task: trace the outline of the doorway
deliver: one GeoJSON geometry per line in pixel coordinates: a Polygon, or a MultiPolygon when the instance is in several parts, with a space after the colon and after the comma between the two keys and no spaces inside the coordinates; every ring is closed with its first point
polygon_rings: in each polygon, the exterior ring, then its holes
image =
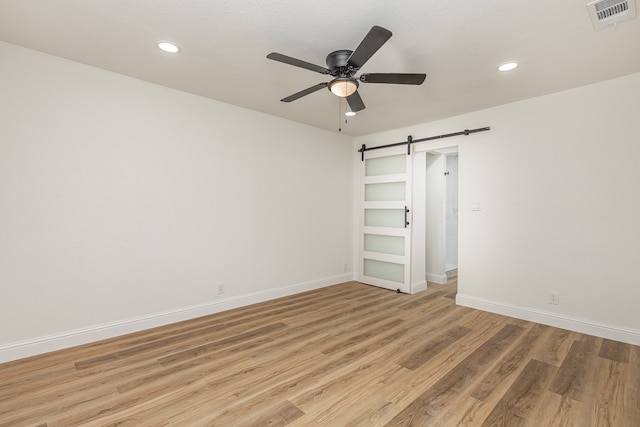
{"type": "Polygon", "coordinates": [[[416,293],[427,289],[427,283],[444,284],[458,273],[458,146],[452,146],[426,150],[417,149],[407,156],[406,148],[401,146],[365,152],[361,166],[361,224],[359,236],[359,268],[358,281],[406,293],[416,293]]]}
{"type": "Polygon", "coordinates": [[[427,152],[426,165],[426,239],[426,278],[429,283],[446,284],[449,278],[457,276],[458,268],[458,154],[457,147],[450,147],[445,149],[427,152]]]}

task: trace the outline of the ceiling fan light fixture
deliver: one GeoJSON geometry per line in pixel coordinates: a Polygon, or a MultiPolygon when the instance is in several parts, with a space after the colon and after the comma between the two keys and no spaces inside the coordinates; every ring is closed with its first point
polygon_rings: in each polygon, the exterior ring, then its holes
{"type": "Polygon", "coordinates": [[[344,116],[351,117],[356,115],[356,112],[352,111],[346,111],[344,116]]]}
{"type": "Polygon", "coordinates": [[[347,97],[351,95],[357,91],[358,85],[357,81],[347,78],[340,78],[336,79],[329,83],[329,88],[332,93],[339,97],[347,97]]]}
{"type": "Polygon", "coordinates": [[[175,44],[171,42],[165,41],[158,41],[157,44],[158,48],[159,48],[163,51],[169,53],[176,53],[180,52],[180,47],[175,44]]]}

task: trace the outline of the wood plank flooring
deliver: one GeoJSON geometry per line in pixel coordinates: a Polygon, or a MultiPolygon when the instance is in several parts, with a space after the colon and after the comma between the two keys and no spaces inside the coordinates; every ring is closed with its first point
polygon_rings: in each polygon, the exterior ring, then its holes
{"type": "Polygon", "coordinates": [[[0,365],[0,426],[374,426],[595,426],[640,427],[640,347],[483,312],[455,305],[456,279],[445,285],[430,285],[429,290],[417,295],[401,294],[353,282],[346,283],[96,343],[0,365]]]}

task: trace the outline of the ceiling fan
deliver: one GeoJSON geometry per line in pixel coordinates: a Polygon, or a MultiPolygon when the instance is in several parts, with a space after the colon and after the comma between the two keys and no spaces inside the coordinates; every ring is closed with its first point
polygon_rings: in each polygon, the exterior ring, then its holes
{"type": "Polygon", "coordinates": [[[416,85],[423,84],[427,74],[393,73],[374,73],[362,74],[358,77],[354,77],[358,71],[389,39],[392,35],[391,31],[379,26],[373,26],[355,50],[338,50],[330,53],[326,59],[327,68],[274,52],[267,55],[267,58],[334,77],[330,82],[322,82],[280,100],[284,102],[291,102],[326,87],[333,93],[338,96],[346,99],[352,111],[356,112],[364,109],[365,105],[357,90],[360,82],[365,83],[401,84],[416,85]]]}

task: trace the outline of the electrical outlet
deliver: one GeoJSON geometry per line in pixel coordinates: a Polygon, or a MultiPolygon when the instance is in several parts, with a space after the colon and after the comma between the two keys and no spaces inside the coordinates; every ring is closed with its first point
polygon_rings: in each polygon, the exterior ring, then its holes
{"type": "Polygon", "coordinates": [[[559,305],[559,293],[555,291],[550,291],[549,294],[549,304],[555,305],[559,305]]]}
{"type": "Polygon", "coordinates": [[[344,263],[343,270],[345,272],[349,271],[348,270],[348,264],[346,263],[344,263]]]}
{"type": "Polygon", "coordinates": [[[225,283],[223,282],[221,282],[217,284],[217,294],[219,295],[223,295],[225,292],[225,283]]]}

